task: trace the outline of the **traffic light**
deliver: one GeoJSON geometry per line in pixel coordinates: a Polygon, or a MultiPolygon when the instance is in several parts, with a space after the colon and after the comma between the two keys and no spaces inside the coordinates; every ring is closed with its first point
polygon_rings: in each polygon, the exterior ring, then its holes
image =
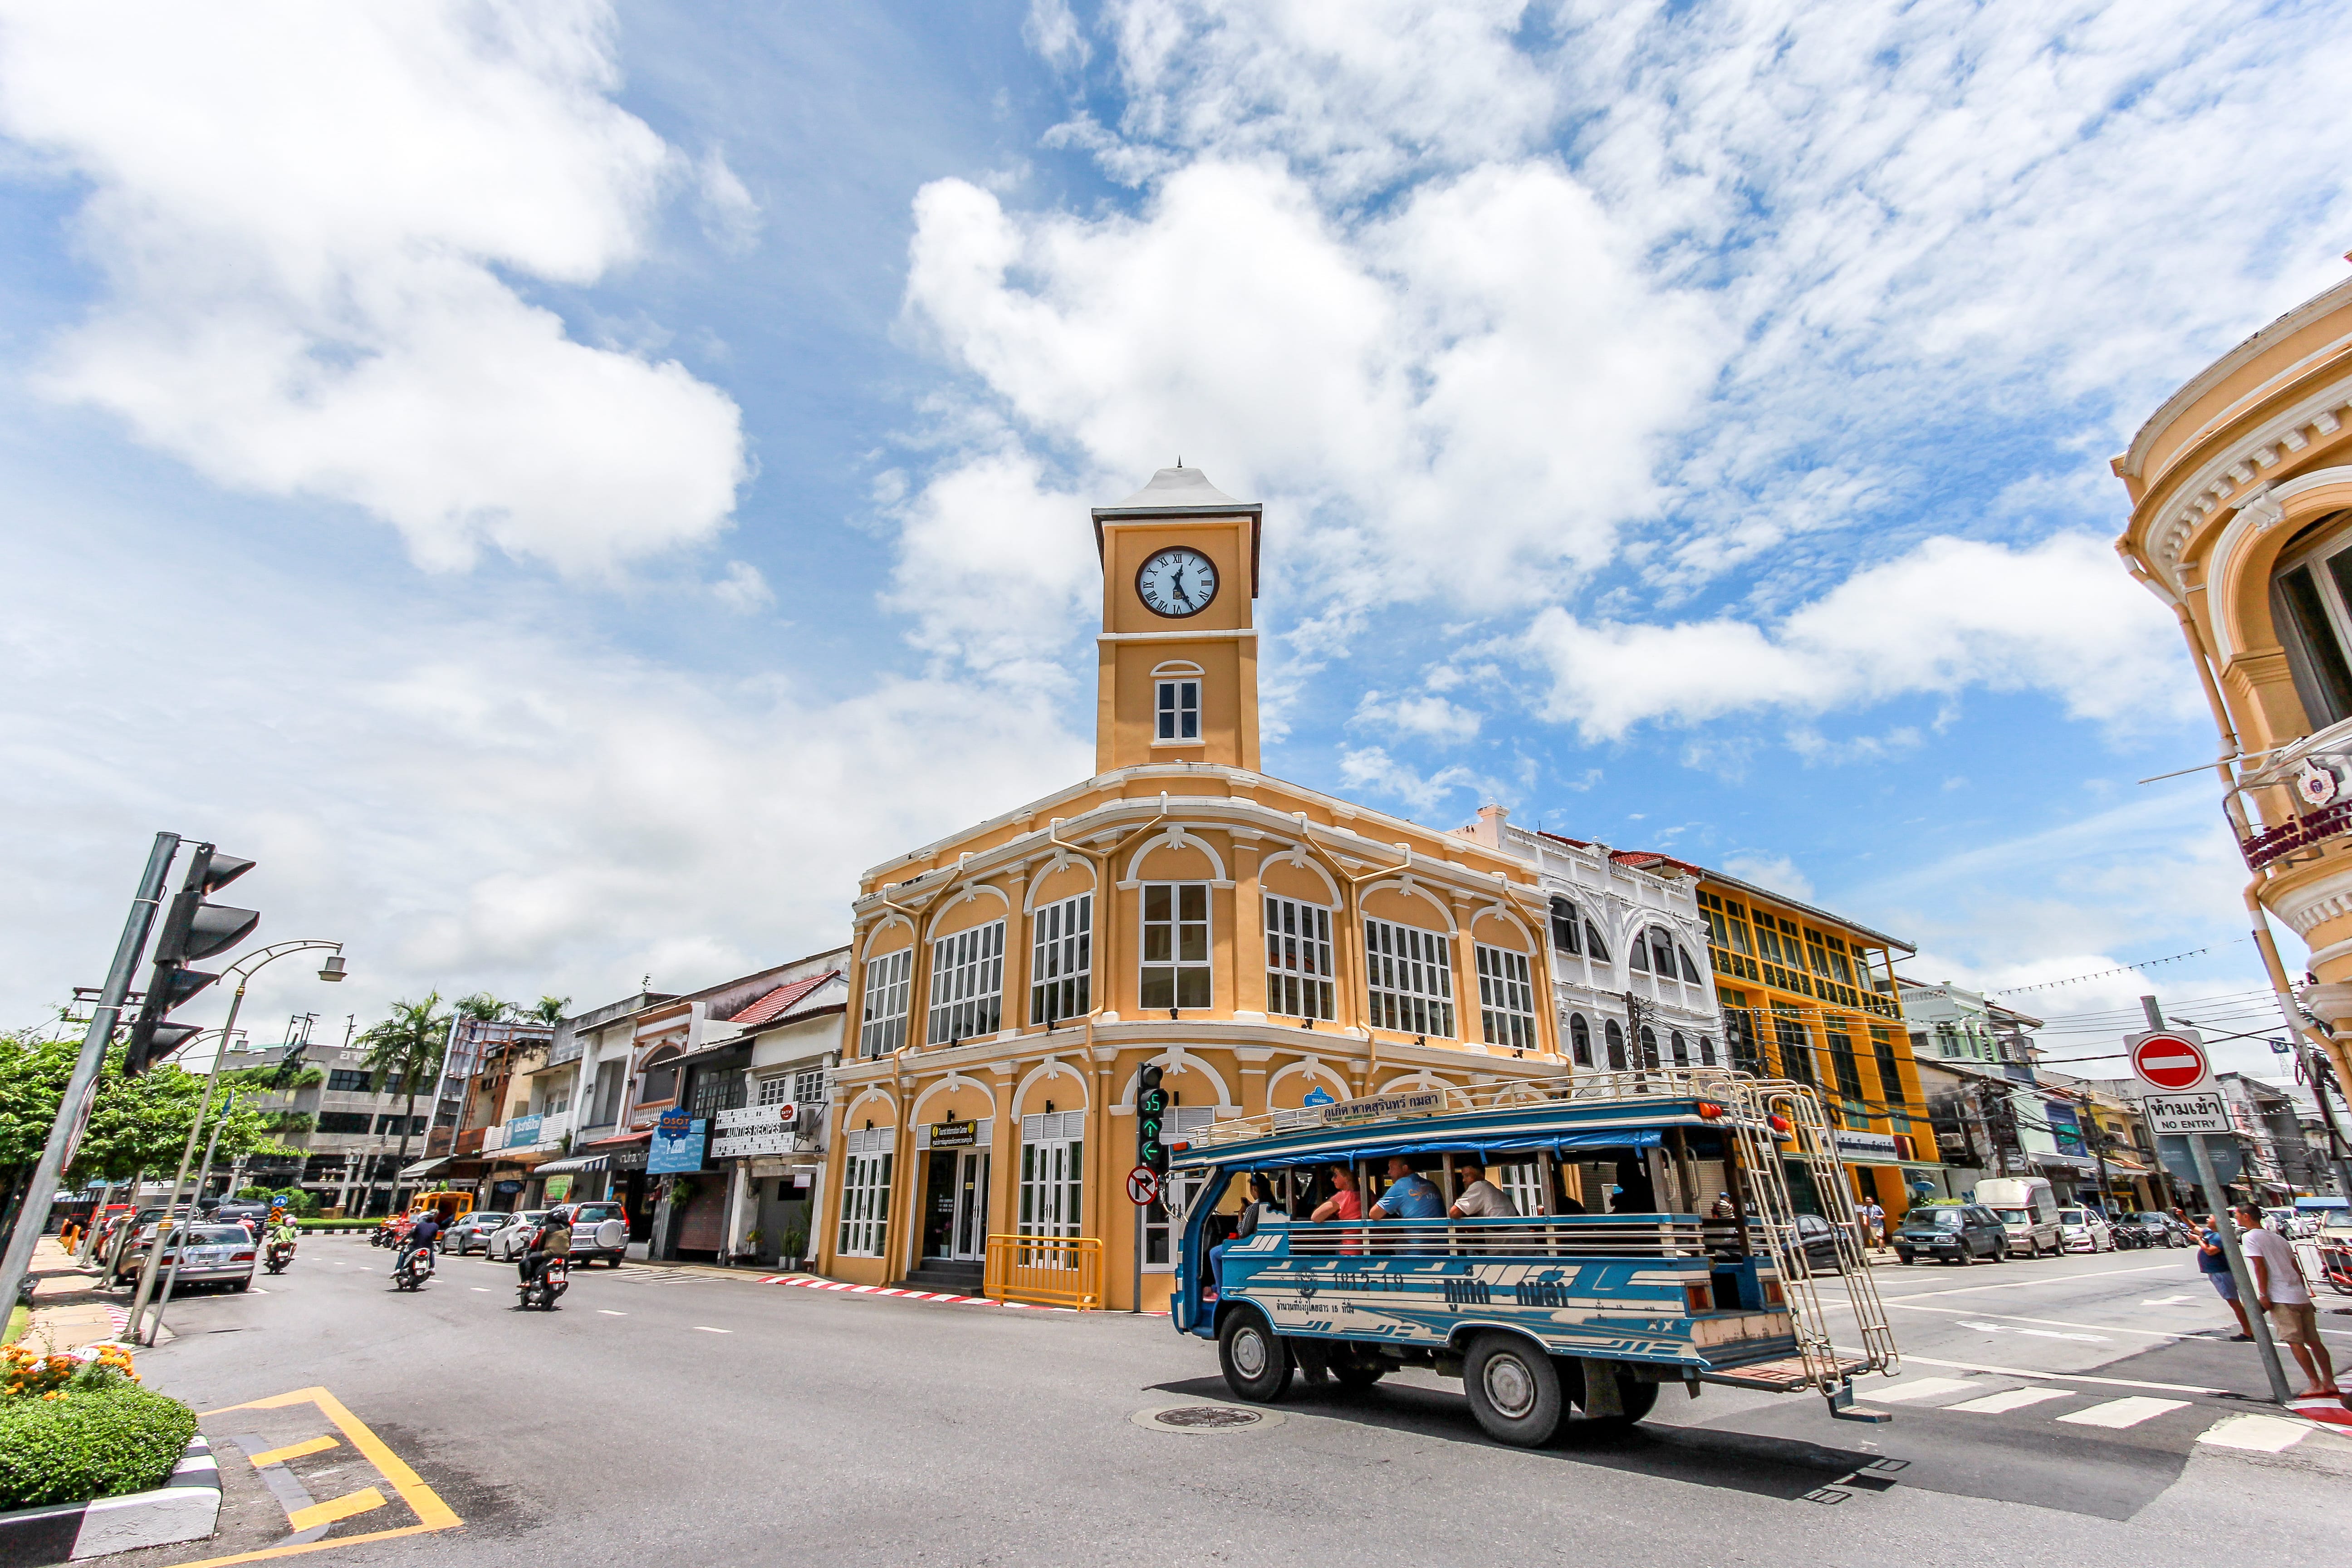
{"type": "Polygon", "coordinates": [[[1163,1070],[1157,1065],[1146,1065],[1139,1073],[1137,1110],[1138,1131],[1138,1163],[1164,1177],[1169,1166],[1169,1153],[1161,1137],[1168,1098],[1162,1085],[1163,1070]]]}
{"type": "Polygon", "coordinates": [[[205,897],[251,869],[253,861],[217,851],[212,845],[195,845],[181,890],[173,900],[154,948],[152,974],[138,1017],[131,1027],[124,1070],[127,1077],[138,1074],[200,1032],[194,1026],[167,1023],[165,1016],[218,979],[217,974],[189,969],[188,963],[230,949],[251,933],[260,917],[257,911],[205,902],[205,897]]]}

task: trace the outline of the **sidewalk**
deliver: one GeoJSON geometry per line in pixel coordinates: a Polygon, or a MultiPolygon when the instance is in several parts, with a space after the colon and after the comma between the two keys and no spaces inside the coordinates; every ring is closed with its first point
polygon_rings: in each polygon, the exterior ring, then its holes
{"type": "Polygon", "coordinates": [[[127,1310],[111,1294],[95,1289],[100,1271],[77,1265],[53,1237],[44,1236],[38,1240],[28,1274],[35,1279],[32,1317],[20,1342],[48,1352],[59,1352],[117,1338],[127,1321],[127,1310]]]}

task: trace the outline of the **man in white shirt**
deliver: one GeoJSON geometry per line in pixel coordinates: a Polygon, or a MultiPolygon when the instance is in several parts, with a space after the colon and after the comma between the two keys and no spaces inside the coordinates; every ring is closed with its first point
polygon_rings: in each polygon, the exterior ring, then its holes
{"type": "Polygon", "coordinates": [[[1460,1196],[1448,1212],[1452,1217],[1516,1217],[1517,1211],[1510,1197],[1487,1178],[1482,1166],[1474,1163],[1461,1163],[1456,1167],[1457,1175],[1465,1182],[1460,1196]]]}
{"type": "Polygon", "coordinates": [[[2329,1356],[2317,1331],[2315,1307],[2292,1247],[2284,1237],[2264,1227],[2259,1209],[2241,1205],[2235,1212],[2242,1228],[2241,1244],[2255,1289],[2259,1309],[2268,1313],[2276,1336],[2290,1347],[2311,1385],[2299,1397],[2339,1397],[2329,1356]]]}

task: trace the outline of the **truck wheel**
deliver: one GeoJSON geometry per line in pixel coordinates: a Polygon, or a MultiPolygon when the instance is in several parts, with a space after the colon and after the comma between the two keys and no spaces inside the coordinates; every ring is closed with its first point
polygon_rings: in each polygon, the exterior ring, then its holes
{"type": "Polygon", "coordinates": [[[1478,1335],[1473,1342],[1464,1366],[1465,1389],[1480,1426],[1496,1441],[1521,1447],[1537,1447],[1549,1440],[1559,1427],[1565,1402],[1552,1358],[1529,1342],[1511,1334],[1491,1331],[1478,1335]]]}
{"type": "Polygon", "coordinates": [[[1374,1353],[1360,1347],[1349,1347],[1344,1354],[1330,1359],[1329,1367],[1332,1376],[1341,1386],[1353,1389],[1367,1388],[1378,1384],[1389,1369],[1387,1363],[1374,1353]]]}
{"type": "Polygon", "coordinates": [[[1281,1397],[1290,1383],[1295,1364],[1287,1345],[1273,1331],[1263,1316],[1252,1309],[1234,1311],[1219,1331],[1220,1366],[1228,1387],[1237,1398],[1253,1403],[1273,1403],[1281,1397]]]}
{"type": "MultiPolygon", "coordinates": [[[[1625,1430],[1650,1415],[1655,1405],[1660,1385],[1654,1383],[1638,1382],[1620,1375],[1617,1380],[1621,1414],[1611,1415],[1583,1415],[1578,1426],[1605,1431],[1625,1430]]],[[[1559,1357],[1553,1360],[1568,1400],[1582,1411],[1586,1405],[1583,1363],[1573,1357],[1559,1357]]]]}

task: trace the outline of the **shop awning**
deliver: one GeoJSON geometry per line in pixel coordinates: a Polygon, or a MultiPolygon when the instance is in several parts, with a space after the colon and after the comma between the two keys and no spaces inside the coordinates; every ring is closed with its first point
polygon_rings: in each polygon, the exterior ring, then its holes
{"type": "Polygon", "coordinates": [[[422,1179],[439,1175],[447,1170],[454,1162],[449,1156],[424,1158],[401,1169],[396,1174],[399,1180],[422,1179]]]}
{"type": "MultiPolygon", "coordinates": [[[[1601,1149],[1647,1149],[1660,1146],[1664,1138],[1659,1129],[1609,1130],[1486,1139],[1444,1138],[1394,1144],[1381,1143],[1375,1148],[1379,1157],[1454,1153],[1486,1156],[1551,1152],[1561,1154],[1601,1149]]],[[[1245,1162],[1248,1169],[1261,1170],[1318,1166],[1345,1162],[1349,1156],[1344,1147],[1254,1157],[1245,1162]]]]}
{"type": "Polygon", "coordinates": [[[650,1142],[654,1130],[646,1130],[596,1140],[581,1146],[583,1152],[593,1151],[611,1152],[650,1142]]]}
{"type": "Polygon", "coordinates": [[[572,1157],[543,1163],[534,1168],[533,1174],[541,1176],[600,1171],[607,1168],[609,1155],[572,1157]]]}

